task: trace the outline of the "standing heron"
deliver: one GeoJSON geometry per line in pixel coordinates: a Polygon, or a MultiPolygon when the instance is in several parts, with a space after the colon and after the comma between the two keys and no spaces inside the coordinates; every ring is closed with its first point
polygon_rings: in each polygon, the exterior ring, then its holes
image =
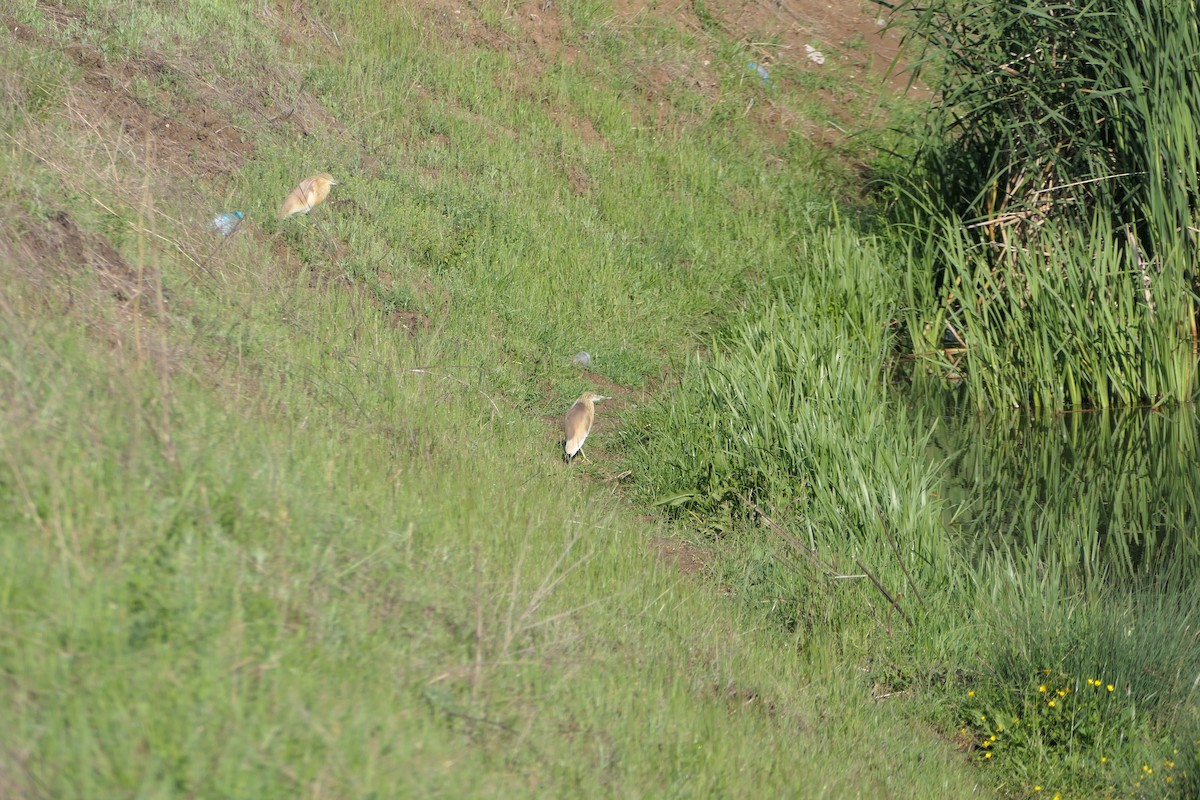
{"type": "Polygon", "coordinates": [[[592,427],[595,416],[595,403],[612,398],[587,391],[580,395],[567,414],[564,423],[565,442],[564,449],[564,461],[569,464],[576,454],[582,454],[586,462],[586,455],[582,453],[582,447],[592,427]]]}
{"type": "Polygon", "coordinates": [[[281,220],[297,214],[304,214],[325,200],[330,193],[330,189],[339,183],[329,173],[319,173],[303,180],[286,198],[281,208],[279,216],[281,220]]]}

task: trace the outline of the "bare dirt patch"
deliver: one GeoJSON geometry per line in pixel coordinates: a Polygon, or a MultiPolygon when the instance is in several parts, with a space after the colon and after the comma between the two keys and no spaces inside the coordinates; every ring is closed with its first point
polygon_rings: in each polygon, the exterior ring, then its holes
{"type": "MultiPolygon", "coordinates": [[[[382,303],[389,323],[395,328],[413,336],[432,330],[432,320],[429,315],[413,308],[401,307],[388,309],[390,304],[382,303]]],[[[414,280],[406,287],[411,295],[417,298],[431,298],[438,294],[436,287],[427,277],[423,276],[414,280]]],[[[379,292],[385,294],[390,292],[400,279],[389,269],[380,269],[376,275],[379,285],[379,292]]],[[[379,303],[379,294],[369,292],[372,302],[379,303]]]]}
{"type": "MultiPolygon", "coordinates": [[[[659,0],[615,0],[616,20],[619,24],[633,24],[646,17],[669,18],[682,28],[700,33],[715,28],[741,41],[758,54],[757,62],[770,70],[773,65],[785,63],[807,71],[818,72],[833,61],[851,68],[851,78],[870,74],[881,80],[901,52],[901,38],[895,31],[885,30],[886,8],[870,0],[711,0],[707,2],[663,3],[659,0]],[[811,56],[808,47],[816,51],[826,60],[811,56]]],[[[897,91],[904,90],[906,79],[902,71],[904,59],[900,58],[897,67],[887,79],[887,87],[897,91]]]]}
{"type": "Polygon", "coordinates": [[[388,316],[389,323],[396,328],[402,330],[410,335],[415,335],[427,331],[431,328],[431,321],[428,316],[416,311],[405,309],[398,309],[391,312],[388,316]]]}
{"type": "Polygon", "coordinates": [[[689,575],[701,572],[708,566],[708,554],[701,548],[688,542],[676,538],[656,536],[649,539],[649,545],[655,552],[658,559],[673,566],[683,575],[689,575]]]}
{"type": "Polygon", "coordinates": [[[125,351],[134,342],[139,361],[147,358],[167,373],[173,373],[186,368],[189,358],[181,347],[169,343],[164,334],[169,316],[170,291],[162,289],[162,316],[158,302],[160,274],[154,266],[147,265],[140,269],[126,261],[105,235],[82,228],[66,210],[56,210],[44,222],[20,215],[0,239],[0,261],[3,267],[12,271],[12,277],[34,289],[47,307],[73,310],[83,322],[92,337],[118,351],[125,351]],[[158,331],[160,335],[143,335],[150,329],[158,331]]]}
{"type": "MultiPolygon", "coordinates": [[[[668,46],[658,58],[632,57],[623,65],[637,90],[629,105],[635,126],[679,133],[703,120],[702,110],[685,111],[672,103],[681,90],[699,93],[711,107],[721,99],[722,66],[718,59],[717,34],[739,40],[749,53],[747,58],[766,70],[772,84],[807,93],[825,110],[826,122],[806,117],[775,102],[768,91],[746,112],[766,140],[781,148],[796,134],[840,157],[848,133],[864,126],[862,115],[876,95],[927,98],[930,92],[919,85],[909,88],[900,34],[886,27],[887,9],[871,0],[686,0],[677,3],[658,0],[615,0],[613,17],[601,26],[622,29],[672,27],[694,34],[695,48],[685,57],[668,46]],[[813,86],[812,77],[833,75],[833,88],[813,86]]],[[[551,0],[532,0],[507,7],[499,20],[484,17],[477,7],[462,0],[419,0],[422,14],[437,28],[460,42],[517,54],[521,71],[503,86],[506,91],[525,92],[533,79],[552,63],[586,64],[585,42],[595,31],[572,37],[569,22],[551,0]]],[[[587,144],[607,145],[582,113],[552,112],[564,129],[574,131],[587,144]]],[[[588,193],[587,182],[568,169],[565,176],[570,189],[576,196],[588,193]]],[[[747,64],[747,80],[759,80],[747,64]]]]}
{"type": "Polygon", "coordinates": [[[301,46],[306,48],[314,44],[319,45],[325,56],[337,61],[342,54],[341,43],[336,33],[315,16],[306,8],[304,3],[297,0],[276,0],[273,8],[267,8],[259,12],[271,23],[272,28],[279,33],[280,42],[287,46],[301,46]]]}
{"type": "MultiPolygon", "coordinates": [[[[765,139],[782,146],[794,131],[820,146],[835,148],[846,139],[845,131],[862,127],[861,108],[878,95],[929,98],[930,92],[922,86],[909,87],[900,34],[886,28],[886,9],[869,0],[710,0],[661,5],[659,0],[617,0],[618,24],[632,25],[647,17],[668,17],[681,28],[696,32],[701,42],[708,31],[718,31],[741,42],[751,54],[745,65],[747,80],[760,80],[755,69],[762,68],[770,84],[786,87],[802,86],[836,123],[831,125],[804,118],[774,102],[768,91],[749,113],[765,139]],[[834,74],[836,88],[815,88],[803,82],[834,74]]],[[[659,68],[639,71],[638,82],[651,110],[647,123],[663,126],[662,112],[672,84],[686,86],[715,103],[720,97],[720,82],[713,64],[715,52],[710,51],[697,63],[680,63],[664,60],[659,68]],[[656,106],[660,113],[657,120],[652,115],[656,106]]]]}
{"type": "Polygon", "coordinates": [[[86,272],[94,273],[102,290],[123,302],[131,300],[140,294],[148,294],[151,289],[150,277],[144,274],[140,284],[137,270],[126,261],[104,236],[84,231],[66,211],[58,210],[45,223],[33,225],[26,221],[24,233],[17,238],[15,246],[19,258],[14,262],[22,265],[28,276],[37,279],[41,275],[86,272]]]}
{"type": "MultiPolygon", "coordinates": [[[[253,152],[252,136],[233,121],[233,116],[244,115],[277,129],[288,129],[302,137],[323,126],[342,133],[342,125],[308,92],[286,92],[284,87],[295,86],[300,80],[295,66],[286,63],[246,65],[248,71],[233,82],[214,77],[213,51],[185,52],[172,58],[148,48],[129,58],[112,60],[95,45],[77,41],[60,44],[62,32],[82,22],[82,11],[39,2],[38,11],[57,33],[41,32],[14,23],[6,25],[19,40],[60,49],[81,69],[81,77],[71,89],[69,111],[73,125],[99,137],[107,126],[115,125],[139,152],[153,150],[155,163],[177,176],[213,178],[235,172],[253,152]]],[[[311,50],[316,47],[332,60],[341,57],[336,35],[296,3],[274,9],[267,7],[260,12],[278,33],[281,43],[311,50]]]]}
{"type": "Polygon", "coordinates": [[[563,126],[573,131],[584,144],[601,147],[606,150],[611,151],[612,147],[602,134],[597,130],[590,119],[565,113],[560,110],[553,109],[550,114],[563,126]]]}
{"type": "Polygon", "coordinates": [[[584,196],[590,193],[591,189],[591,180],[589,175],[582,168],[575,166],[567,166],[567,173],[568,184],[572,193],[577,196],[584,196]]]}
{"type": "MultiPolygon", "coordinates": [[[[758,2],[754,0],[722,0],[713,4],[711,13],[726,27],[758,49],[762,57],[759,61],[769,68],[774,63],[786,62],[810,71],[821,70],[831,59],[851,68],[851,79],[860,75],[874,75],[881,80],[901,52],[901,41],[897,32],[885,30],[886,8],[868,0],[780,0],[776,2],[758,2]],[[826,64],[821,64],[807,51],[810,47],[825,57],[826,64]]],[[[904,90],[906,78],[898,67],[886,80],[892,90],[904,90]]]]}
{"type": "Polygon", "coordinates": [[[237,169],[254,148],[233,123],[208,103],[183,99],[166,91],[148,89],[171,81],[173,72],[164,59],[152,53],[140,59],[114,64],[106,62],[99,48],[74,42],[65,51],[83,71],[81,90],[74,97],[73,108],[81,123],[94,128],[106,120],[114,120],[133,143],[153,143],[157,161],[173,173],[180,175],[207,175],[228,174],[237,169]],[[162,110],[151,109],[147,104],[155,96],[162,105],[162,110]],[[140,93],[134,89],[140,78],[143,88],[140,93]]]}
{"type": "Polygon", "coordinates": [[[579,54],[577,48],[565,48],[563,41],[563,23],[556,5],[550,0],[531,0],[515,8],[510,18],[514,25],[520,30],[535,49],[540,60],[553,63],[562,54],[570,64],[577,60],[579,54]]]}

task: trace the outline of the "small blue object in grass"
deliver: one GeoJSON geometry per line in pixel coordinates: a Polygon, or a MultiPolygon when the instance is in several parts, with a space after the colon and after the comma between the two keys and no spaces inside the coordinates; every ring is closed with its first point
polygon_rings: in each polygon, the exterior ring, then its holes
{"type": "Polygon", "coordinates": [[[965,347],[965,343],[961,335],[955,329],[952,325],[947,324],[947,328],[942,337],[942,347],[947,349],[952,348],[960,348],[965,347]]]}
{"type": "Polygon", "coordinates": [[[214,218],[211,222],[209,227],[215,230],[223,237],[227,237],[236,231],[244,217],[244,212],[240,211],[222,213],[214,218]]]}
{"type": "Polygon", "coordinates": [[[572,357],[572,361],[584,367],[590,366],[591,362],[591,357],[589,353],[585,351],[581,351],[572,357]]]}
{"type": "Polygon", "coordinates": [[[767,69],[763,66],[754,62],[748,62],[748,68],[757,72],[765,84],[769,79],[769,74],[767,69]]]}

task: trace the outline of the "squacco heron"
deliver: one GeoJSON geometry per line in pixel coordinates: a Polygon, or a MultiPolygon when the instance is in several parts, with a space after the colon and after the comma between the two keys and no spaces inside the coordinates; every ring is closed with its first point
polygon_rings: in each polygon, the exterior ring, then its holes
{"type": "Polygon", "coordinates": [[[588,391],[580,395],[567,414],[564,423],[565,443],[564,461],[569,463],[577,454],[581,454],[586,462],[586,454],[582,454],[582,447],[591,430],[595,416],[595,403],[611,398],[588,391]]]}
{"type": "Polygon", "coordinates": [[[288,196],[282,205],[279,216],[281,220],[297,214],[306,214],[327,198],[332,187],[339,184],[329,173],[319,173],[303,180],[288,196]]]}

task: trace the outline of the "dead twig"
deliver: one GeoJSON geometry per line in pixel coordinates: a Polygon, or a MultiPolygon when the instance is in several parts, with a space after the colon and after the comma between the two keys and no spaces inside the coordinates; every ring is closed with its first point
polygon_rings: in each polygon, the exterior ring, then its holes
{"type": "Polygon", "coordinates": [[[402,370],[403,373],[408,373],[428,375],[454,381],[468,388],[472,388],[485,398],[491,405],[497,415],[501,414],[498,406],[492,398],[480,389],[473,387],[464,380],[448,375],[444,375],[425,368],[412,368],[410,369],[402,370]]]}
{"type": "Polygon", "coordinates": [[[773,520],[753,501],[745,496],[744,501],[759,514],[765,523],[796,551],[803,555],[821,572],[831,579],[842,579],[862,576],[852,576],[842,575],[832,560],[827,563],[823,562],[816,550],[808,546],[773,520]]]}
{"type": "Polygon", "coordinates": [[[911,628],[915,627],[914,623],[907,613],[902,609],[897,600],[893,597],[876,577],[856,558],[855,562],[860,569],[865,573],[868,578],[891,605],[901,616],[911,628]]]}

